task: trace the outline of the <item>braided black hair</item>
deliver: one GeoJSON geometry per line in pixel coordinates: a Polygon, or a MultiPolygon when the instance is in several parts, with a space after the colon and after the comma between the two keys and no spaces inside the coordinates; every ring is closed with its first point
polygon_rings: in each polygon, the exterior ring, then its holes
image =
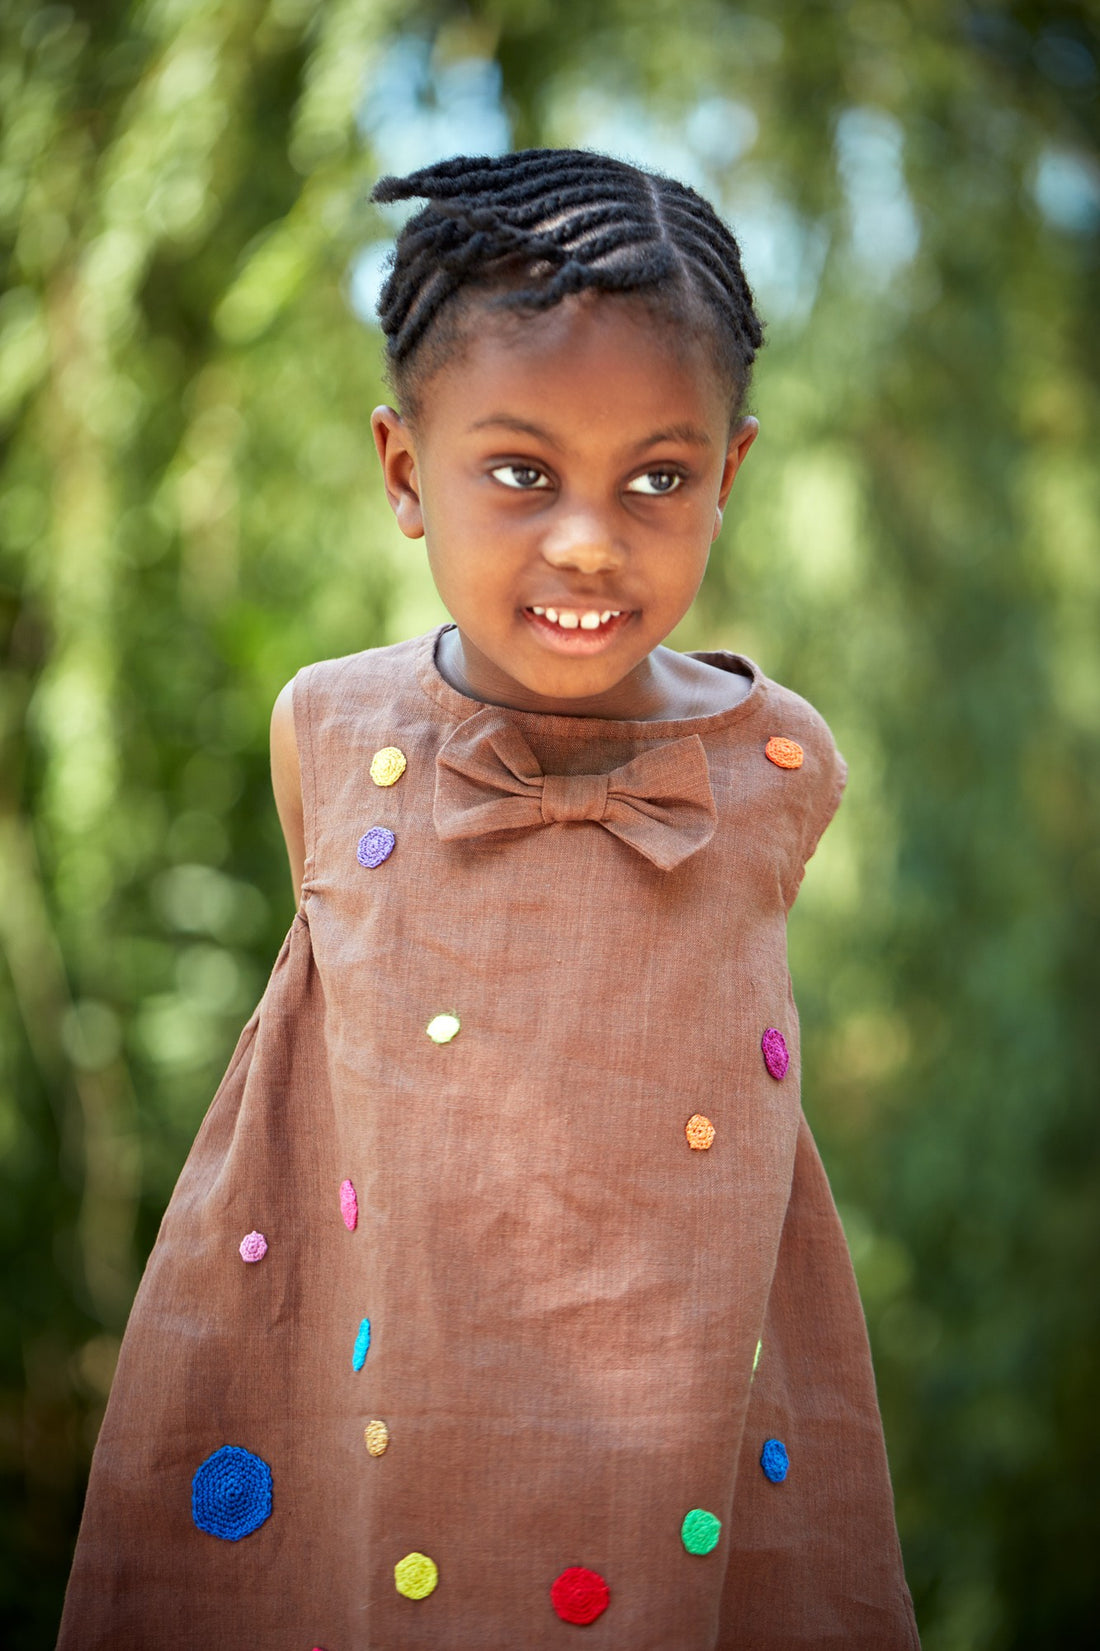
{"type": "Polygon", "coordinates": [[[372,200],[385,203],[420,197],[429,201],[401,230],[378,306],[392,382],[408,413],[413,411],[417,386],[444,361],[455,340],[463,300],[476,294],[512,309],[546,310],[574,292],[634,294],[673,317],[709,324],[735,413],[741,408],[763,334],[733,235],[704,198],[682,183],[594,152],[562,149],[533,149],[498,157],[453,157],[400,178],[384,177],[373,189],[372,200]]]}

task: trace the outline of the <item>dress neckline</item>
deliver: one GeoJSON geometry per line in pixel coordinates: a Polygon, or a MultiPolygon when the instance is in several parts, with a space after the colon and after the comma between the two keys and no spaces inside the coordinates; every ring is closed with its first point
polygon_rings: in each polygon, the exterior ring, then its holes
{"type": "MultiPolygon", "coordinates": [[[[522,726],[551,725],[558,734],[583,736],[612,731],[640,739],[669,739],[721,730],[754,712],[767,693],[767,680],[758,666],[745,656],[724,650],[712,651],[691,651],[690,657],[733,674],[748,676],[751,684],[748,692],[739,703],[717,712],[688,718],[628,720],[530,711],[509,707],[493,707],[522,726]]],[[[416,640],[416,671],[422,689],[452,720],[463,721],[485,708],[488,703],[459,692],[442,676],[435,657],[440,636],[454,625],[445,622],[416,640]]]]}

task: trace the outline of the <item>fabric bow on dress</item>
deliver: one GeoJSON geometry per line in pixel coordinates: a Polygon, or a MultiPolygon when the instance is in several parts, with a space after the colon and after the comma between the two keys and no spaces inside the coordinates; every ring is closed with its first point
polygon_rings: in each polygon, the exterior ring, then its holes
{"type": "Polygon", "coordinates": [[[697,734],[663,742],[606,774],[546,775],[517,726],[495,707],[486,707],[455,728],[438,753],[433,819],[438,836],[447,841],[556,823],[595,821],[663,870],[670,870],[711,841],[717,822],[705,750],[697,734]]]}

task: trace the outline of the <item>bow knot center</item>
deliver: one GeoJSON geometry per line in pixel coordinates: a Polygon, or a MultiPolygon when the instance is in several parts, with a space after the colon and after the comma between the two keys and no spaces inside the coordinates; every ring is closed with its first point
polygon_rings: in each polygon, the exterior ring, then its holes
{"type": "Polygon", "coordinates": [[[608,775],[545,775],[542,792],[542,816],[544,823],[580,821],[601,821],[605,815],[608,787],[608,775]]]}

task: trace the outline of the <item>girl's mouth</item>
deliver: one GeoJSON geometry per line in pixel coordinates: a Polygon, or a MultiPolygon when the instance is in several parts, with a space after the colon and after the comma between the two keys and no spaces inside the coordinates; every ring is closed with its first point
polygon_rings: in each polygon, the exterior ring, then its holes
{"type": "Polygon", "coordinates": [[[590,652],[610,640],[632,617],[632,610],[530,606],[522,610],[525,618],[542,638],[556,648],[570,652],[590,652]]]}

